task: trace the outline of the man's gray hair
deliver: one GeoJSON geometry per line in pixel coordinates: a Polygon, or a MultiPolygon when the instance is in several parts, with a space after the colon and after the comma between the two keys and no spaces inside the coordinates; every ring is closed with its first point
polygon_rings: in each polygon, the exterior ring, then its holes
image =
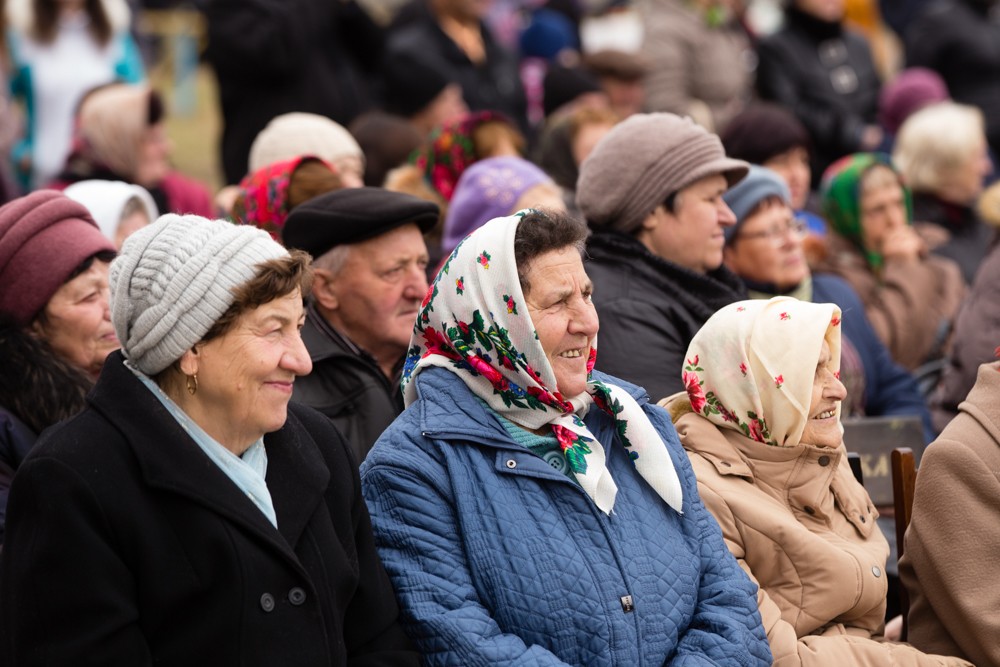
{"type": "Polygon", "coordinates": [[[334,278],[338,275],[345,265],[350,254],[352,244],[341,244],[333,248],[317,258],[313,262],[313,268],[320,269],[330,272],[334,278]]]}

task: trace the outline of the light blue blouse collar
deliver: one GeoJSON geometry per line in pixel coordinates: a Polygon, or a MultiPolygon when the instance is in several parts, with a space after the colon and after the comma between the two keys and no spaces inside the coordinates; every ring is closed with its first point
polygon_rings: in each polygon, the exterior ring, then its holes
{"type": "Polygon", "coordinates": [[[266,484],[267,456],[262,437],[253,443],[241,457],[236,455],[210,436],[181,409],[153,380],[126,361],[125,366],[157,397],[167,410],[204,452],[260,510],[276,529],[277,521],[272,498],[266,484]]]}

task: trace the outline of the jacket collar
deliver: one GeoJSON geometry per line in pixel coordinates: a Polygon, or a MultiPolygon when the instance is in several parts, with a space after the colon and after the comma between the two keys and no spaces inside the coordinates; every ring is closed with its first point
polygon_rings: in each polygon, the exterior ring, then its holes
{"type": "Polygon", "coordinates": [[[802,444],[792,447],[769,446],[752,440],[731,429],[720,429],[703,417],[689,411],[677,419],[676,428],[685,450],[699,455],[713,465],[721,477],[738,476],[743,477],[770,495],[818,519],[827,519],[837,510],[848,519],[862,537],[871,534],[877,515],[864,488],[854,482],[847,464],[844,447],[830,448],[802,444]]]}
{"type": "Polygon", "coordinates": [[[1000,442],[1000,403],[995,399],[1000,393],[1000,361],[979,366],[975,384],[965,400],[959,406],[959,411],[968,415],[978,423],[988,432],[994,441],[1000,442]]]}
{"type": "Polygon", "coordinates": [[[406,356],[401,356],[394,368],[395,376],[393,380],[386,378],[376,360],[329,324],[311,302],[306,309],[306,320],[301,333],[304,344],[314,364],[331,359],[353,360],[366,366],[390,388],[393,395],[400,394],[399,379],[406,356]]]}
{"type": "Polygon", "coordinates": [[[371,359],[327,323],[312,302],[306,307],[306,320],[302,332],[303,341],[313,363],[336,357],[354,357],[375,363],[371,359]]]}
{"type": "Polygon", "coordinates": [[[205,454],[161,404],[124,365],[124,357],[119,350],[108,357],[96,386],[88,398],[91,407],[118,429],[136,458],[141,474],[148,485],[181,495],[223,516],[258,536],[298,566],[298,560],[293,550],[315,508],[321,502],[331,474],[314,444],[305,441],[306,435],[292,409],[283,428],[263,437],[269,461],[266,479],[279,523],[277,531],[257,508],[205,454]]]}

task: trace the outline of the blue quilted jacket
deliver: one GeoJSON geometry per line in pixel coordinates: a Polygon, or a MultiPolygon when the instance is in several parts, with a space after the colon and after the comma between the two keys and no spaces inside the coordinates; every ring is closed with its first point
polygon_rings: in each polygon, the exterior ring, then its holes
{"type": "Polygon", "coordinates": [[[364,496],[369,506],[378,549],[395,587],[407,632],[424,653],[426,665],[485,666],[585,665],[589,667],[684,665],[771,665],[771,657],[756,605],[756,590],[727,550],[719,528],[698,497],[694,475],[666,412],[649,404],[645,391],[605,375],[600,378],[631,391],[666,441],[684,486],[683,517],[669,508],[640,477],[615,438],[612,420],[593,407],[584,420],[608,451],[607,464],[619,488],[613,514],[604,516],[577,484],[511,439],[494,414],[471,394],[460,379],[445,369],[431,368],[416,378],[419,398],[388,428],[368,455],[361,469],[364,496]]]}

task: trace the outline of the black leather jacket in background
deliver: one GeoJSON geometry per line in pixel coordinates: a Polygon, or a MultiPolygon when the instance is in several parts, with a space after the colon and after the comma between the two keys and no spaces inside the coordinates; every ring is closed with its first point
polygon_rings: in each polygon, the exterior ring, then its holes
{"type": "Polygon", "coordinates": [[[880,83],[867,41],[864,37],[843,28],[841,24],[824,22],[790,7],[786,12],[786,24],[782,29],[758,44],[757,88],[760,97],[779,103],[792,111],[807,128],[813,141],[812,162],[814,188],[819,182],[823,170],[838,158],[862,149],[860,143],[865,125],[875,124],[880,83]]]}
{"type": "Polygon", "coordinates": [[[723,266],[706,274],[696,273],[654,255],[640,242],[633,237],[611,232],[598,232],[588,239],[585,269],[595,286],[593,299],[601,324],[598,339],[597,369],[644,387],[653,402],[685,389],[682,376],[685,355],[692,338],[710,316],[723,306],[748,298],[745,286],[737,276],[723,266]]]}

